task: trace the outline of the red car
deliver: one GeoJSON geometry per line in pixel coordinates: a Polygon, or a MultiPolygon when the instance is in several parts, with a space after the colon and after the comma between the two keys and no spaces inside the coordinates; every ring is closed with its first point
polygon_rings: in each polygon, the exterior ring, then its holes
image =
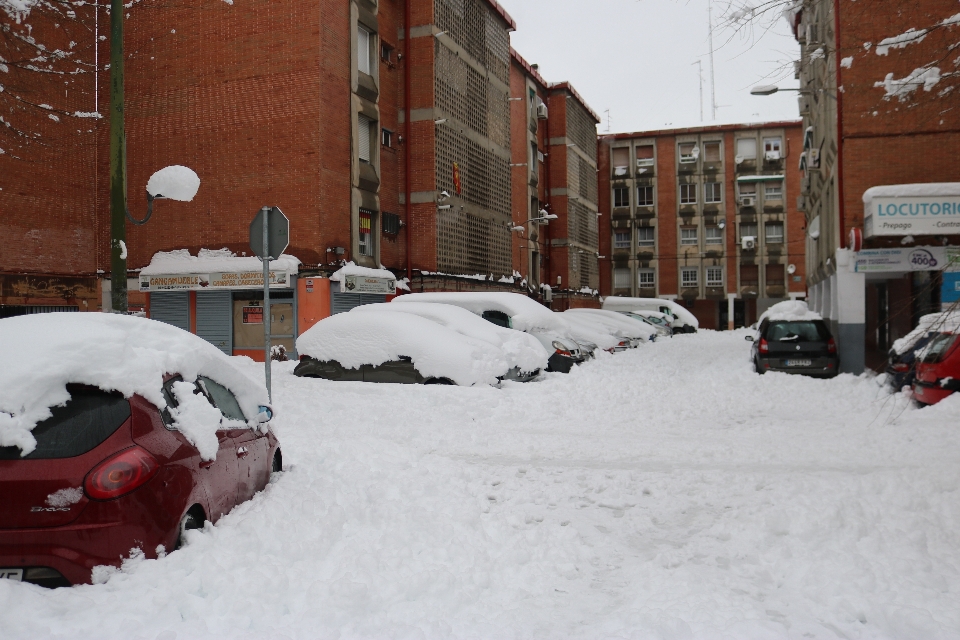
{"type": "MultiPolygon", "coordinates": [[[[252,429],[233,392],[211,378],[199,376],[193,393],[201,394],[224,415],[226,428],[216,432],[220,446],[213,461],[203,460],[197,448],[175,427],[169,408],[162,411],[138,394],[129,398],[91,386],[67,385],[71,398],[64,406],[52,407],[52,415],[31,430],[38,446],[25,457],[17,446],[0,447],[0,577],[53,587],[91,582],[94,566],[117,565],[137,547],[150,559],[179,547],[184,530],[202,527],[205,520],[214,521],[265,487],[272,471],[281,471],[282,458],[276,437],[266,429],[252,429]]],[[[169,406],[178,407],[172,388],[181,376],[166,376],[162,393],[169,406]]],[[[261,407],[261,414],[249,417],[263,423],[273,416],[268,407],[261,407]]]]}
{"type": "Polygon", "coordinates": [[[927,405],[934,404],[956,391],[960,390],[960,340],[957,333],[944,332],[934,337],[923,350],[919,352],[916,362],[916,376],[913,386],[914,397],[919,403],[927,405]]]}

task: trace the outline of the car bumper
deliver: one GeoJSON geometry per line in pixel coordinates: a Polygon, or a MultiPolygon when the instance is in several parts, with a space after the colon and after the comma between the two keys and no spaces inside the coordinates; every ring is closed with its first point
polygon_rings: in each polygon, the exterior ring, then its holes
{"type": "Polygon", "coordinates": [[[955,392],[953,389],[944,387],[937,383],[930,383],[915,381],[913,388],[914,399],[921,404],[931,405],[940,401],[955,392]]]}
{"type": "Polygon", "coordinates": [[[507,372],[503,377],[504,380],[508,380],[520,382],[527,382],[533,380],[539,375],[540,371],[539,369],[532,372],[521,372],[516,366],[507,372]]]}
{"type": "Polygon", "coordinates": [[[573,366],[584,361],[584,357],[576,358],[567,356],[563,356],[555,353],[556,354],[551,355],[548,361],[548,371],[551,371],[565,373],[569,373],[573,366]]]}
{"type": "Polygon", "coordinates": [[[837,375],[839,366],[839,359],[827,357],[815,358],[802,358],[811,360],[810,366],[792,366],[785,364],[788,359],[782,358],[766,358],[760,357],[757,361],[758,368],[761,372],[772,371],[777,371],[786,373],[806,375],[810,376],[831,377],[837,375]]]}

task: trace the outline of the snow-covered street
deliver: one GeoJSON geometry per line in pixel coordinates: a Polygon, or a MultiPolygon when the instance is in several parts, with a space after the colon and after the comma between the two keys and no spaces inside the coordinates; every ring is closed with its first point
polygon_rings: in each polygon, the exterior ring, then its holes
{"type": "MultiPolygon", "coordinates": [[[[286,469],[260,494],[205,531],[189,532],[188,546],[159,560],[130,560],[104,584],[52,590],[0,580],[0,637],[12,638],[456,638],[958,638],[960,628],[960,394],[920,411],[903,395],[890,395],[870,376],[822,380],[753,372],[744,331],[718,333],[703,331],[589,362],[567,375],[549,373],[536,382],[495,388],[343,383],[293,377],[293,362],[274,366],[275,429],[281,441],[286,469]]],[[[262,376],[262,365],[246,362],[249,374],[262,376]]]]}

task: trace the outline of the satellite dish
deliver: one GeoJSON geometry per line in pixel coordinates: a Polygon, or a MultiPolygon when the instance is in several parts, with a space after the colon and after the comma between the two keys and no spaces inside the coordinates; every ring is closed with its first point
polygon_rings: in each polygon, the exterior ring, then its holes
{"type": "Polygon", "coordinates": [[[789,264],[787,267],[787,273],[793,275],[796,271],[796,265],[794,264],[789,264]]]}

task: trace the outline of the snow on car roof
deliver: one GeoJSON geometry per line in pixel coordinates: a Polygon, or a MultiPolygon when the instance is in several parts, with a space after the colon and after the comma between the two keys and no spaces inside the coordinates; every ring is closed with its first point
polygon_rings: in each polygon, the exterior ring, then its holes
{"type": "Polygon", "coordinates": [[[606,324],[601,319],[583,314],[571,315],[563,319],[568,328],[567,330],[578,343],[592,343],[605,350],[618,346],[624,336],[617,335],[617,331],[612,325],[606,324]]]}
{"type": "MultiPolygon", "coordinates": [[[[200,249],[197,256],[192,256],[187,248],[155,253],[149,265],[140,270],[140,275],[155,275],[224,272],[262,272],[262,263],[256,256],[239,257],[227,248],[217,250],[200,249]]],[[[270,262],[270,269],[289,273],[299,271],[300,259],[284,253],[280,258],[270,262]]]]}
{"type": "Polygon", "coordinates": [[[908,351],[922,337],[927,333],[932,331],[943,332],[960,332],[960,311],[947,311],[922,316],[918,322],[918,326],[906,335],[893,342],[892,349],[898,354],[902,354],[908,351]]]}
{"type": "Polygon", "coordinates": [[[648,324],[615,311],[587,308],[567,309],[566,314],[577,314],[600,319],[609,324],[617,328],[621,331],[622,335],[633,338],[648,338],[658,332],[656,329],[648,324]]]}
{"type": "Polygon", "coordinates": [[[265,385],[249,378],[233,365],[228,357],[209,342],[173,326],[145,318],[103,313],[51,313],[0,319],[0,360],[5,364],[0,370],[0,446],[18,446],[26,456],[36,447],[36,441],[30,433],[37,423],[51,416],[50,408],[63,404],[71,397],[65,386],[70,383],[92,385],[108,391],[117,391],[128,397],[138,394],[161,409],[167,406],[161,391],[165,374],[179,374],[188,382],[200,375],[208,376],[230,389],[236,396],[245,415],[251,420],[257,415],[259,405],[268,403],[265,385]]]}
{"type": "Polygon", "coordinates": [[[766,310],[760,317],[758,323],[764,320],[777,321],[797,321],[822,320],[822,316],[819,314],[810,310],[806,302],[798,300],[788,300],[773,305],[766,310]]]}
{"type": "Polygon", "coordinates": [[[511,317],[513,328],[522,331],[564,331],[564,323],[548,308],[522,294],[506,292],[464,292],[435,292],[407,294],[394,299],[391,303],[428,302],[449,304],[461,307],[478,315],[486,311],[499,311],[511,317]]]}
{"type": "Polygon", "coordinates": [[[346,368],[357,368],[365,364],[376,365],[399,360],[401,356],[410,358],[419,373],[425,377],[448,378],[459,385],[496,384],[498,376],[503,376],[511,368],[502,350],[485,341],[461,334],[434,321],[408,313],[385,310],[378,312],[341,313],[323,319],[301,335],[296,342],[298,352],[321,361],[335,360],[346,368]]]}
{"type": "Polygon", "coordinates": [[[625,311],[644,310],[653,304],[666,307],[685,324],[699,328],[699,321],[693,314],[681,305],[671,300],[656,298],[637,298],[629,297],[611,296],[604,299],[602,306],[603,309],[616,311],[625,311]]]}

